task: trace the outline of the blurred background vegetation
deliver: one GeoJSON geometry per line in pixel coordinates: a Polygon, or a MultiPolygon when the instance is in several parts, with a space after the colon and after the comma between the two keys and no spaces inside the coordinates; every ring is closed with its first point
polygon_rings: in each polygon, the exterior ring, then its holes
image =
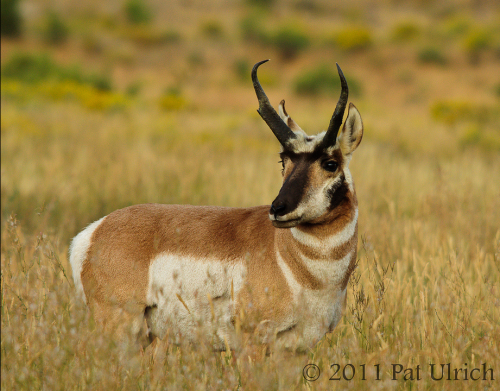
{"type": "MultiPolygon", "coordinates": [[[[365,129],[363,141],[351,164],[360,203],[361,272],[376,258],[397,267],[391,284],[413,300],[428,284],[472,265],[460,278],[469,292],[450,294],[447,276],[424,302],[446,300],[441,318],[451,320],[446,329],[433,309],[427,312],[436,354],[446,361],[463,348],[467,356],[455,356],[461,364],[474,357],[500,357],[484,338],[498,339],[498,265],[500,204],[500,2],[493,0],[332,1],[328,0],[120,0],[98,1],[1,0],[1,212],[2,238],[2,384],[22,384],[22,376],[29,376],[35,389],[49,381],[41,375],[39,360],[58,337],[51,329],[65,320],[45,318],[47,341],[33,333],[49,297],[46,292],[57,291],[65,307],[85,312],[73,302],[67,253],[70,238],[88,224],[118,208],[137,203],[153,202],[247,206],[270,203],[280,188],[279,144],[256,112],[257,103],[250,79],[251,66],[262,59],[273,59],[259,70],[260,79],[274,107],[285,97],[289,114],[311,135],[326,128],[338,98],[339,84],[335,63],[341,66],[351,89],[350,99],[361,112],[365,129]],[[487,291],[489,305],[473,325],[463,323],[452,308],[469,307],[471,297],[483,298],[487,291]],[[4,367],[7,354],[25,365],[27,374],[4,367]],[[443,342],[455,330],[472,330],[460,339],[443,342]],[[28,329],[18,329],[11,319],[25,320],[28,329]],[[39,303],[30,319],[27,302],[39,303]],[[29,270],[48,269],[28,278],[29,270]],[[492,286],[484,283],[484,274],[493,278],[492,286]]],[[[401,315],[395,288],[387,306],[370,314],[357,329],[366,332],[355,346],[354,315],[346,315],[332,348],[323,357],[328,361],[348,345],[352,355],[373,352],[396,328],[392,322],[421,324],[419,311],[401,315]],[[369,324],[384,314],[373,330],[369,324]]],[[[408,333],[390,343],[393,360],[413,354],[410,342],[428,334],[408,333]]],[[[359,284],[374,284],[372,298],[381,288],[363,273],[359,284]]],[[[90,385],[97,384],[102,373],[82,375],[90,385]]],[[[50,360],[57,360],[62,351],[50,350],[50,360]]],[[[273,383],[272,365],[269,373],[261,376],[273,383]]],[[[66,357],[73,357],[74,349],[67,344],[66,357]]],[[[72,362],[75,368],[88,368],[89,364],[72,362]]],[[[350,301],[358,291],[350,288],[350,301]]]]}
{"type": "MultiPolygon", "coordinates": [[[[66,2],[2,0],[2,140],[13,137],[25,144],[34,143],[44,157],[64,136],[69,144],[65,148],[78,149],[80,133],[70,131],[92,118],[101,123],[137,116],[144,118],[144,125],[118,132],[116,136],[122,142],[140,137],[171,138],[176,134],[188,145],[203,131],[208,135],[202,141],[213,141],[217,147],[231,139],[245,138],[246,142],[275,145],[270,134],[255,114],[255,101],[249,77],[251,66],[259,60],[270,57],[273,61],[261,69],[261,79],[274,104],[286,97],[292,115],[312,134],[324,130],[336,100],[339,84],[334,62],[341,64],[351,89],[351,97],[362,111],[366,129],[365,139],[406,155],[447,156],[470,151],[488,155],[500,153],[500,10],[495,1],[415,1],[379,3],[365,0],[347,3],[316,0],[168,1],[139,0],[66,2]],[[74,119],[66,123],[47,117],[49,111],[71,113],[74,119]],[[201,127],[188,127],[185,119],[203,118],[201,127]],[[161,134],[150,135],[159,123],[168,123],[161,134]],[[223,116],[230,125],[220,123],[223,116]]],[[[24,198],[35,196],[19,188],[19,184],[8,185],[10,178],[7,172],[2,183],[2,220],[14,210],[19,214],[30,213],[24,198]]],[[[7,143],[2,143],[2,174],[17,160],[7,143]]],[[[38,202],[53,202],[55,195],[51,193],[38,202]]],[[[102,125],[100,137],[111,130],[102,125]]],[[[77,227],[72,227],[68,234],[74,234],[77,227]]],[[[124,205],[137,200],[129,198],[124,205]]]]}

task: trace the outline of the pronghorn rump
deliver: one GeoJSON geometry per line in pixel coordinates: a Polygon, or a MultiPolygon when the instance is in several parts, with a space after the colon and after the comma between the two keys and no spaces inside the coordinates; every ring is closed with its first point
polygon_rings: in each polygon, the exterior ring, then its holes
{"type": "MultiPolygon", "coordinates": [[[[201,337],[210,339],[215,349],[238,348],[240,330],[254,332],[262,343],[270,343],[279,348],[302,350],[313,346],[340,321],[345,305],[347,283],[356,263],[358,207],[353,182],[348,166],[352,155],[362,138],[362,125],[358,110],[351,104],[341,135],[337,136],[338,128],[310,137],[289,117],[281,103],[279,116],[272,108],[266,107],[264,91],[258,93],[261,114],[282,144],[283,174],[283,187],[272,205],[247,208],[151,204],[137,205],[118,210],[91,224],[73,239],[70,249],[70,259],[76,288],[91,308],[97,320],[120,335],[129,328],[145,345],[156,337],[174,336],[174,342],[195,341],[201,337]],[[335,144],[325,144],[326,138],[333,138],[335,144]],[[272,128],[277,120],[281,121],[278,130],[272,128]]],[[[252,75],[256,86],[256,69],[262,62],[255,65],[252,75]]],[[[337,107],[334,117],[344,115],[337,107]]],[[[344,106],[347,100],[343,84],[344,106]]]]}

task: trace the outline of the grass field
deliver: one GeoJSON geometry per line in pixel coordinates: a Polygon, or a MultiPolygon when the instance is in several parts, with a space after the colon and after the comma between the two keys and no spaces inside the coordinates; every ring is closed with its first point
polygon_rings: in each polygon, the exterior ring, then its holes
{"type": "Polygon", "coordinates": [[[88,1],[78,7],[72,2],[21,2],[23,25],[21,37],[2,36],[1,157],[1,388],[7,390],[192,390],[405,390],[500,389],[500,7],[494,2],[412,1],[401,5],[364,0],[337,6],[326,0],[214,2],[192,2],[88,1]],[[273,60],[262,68],[261,82],[275,107],[285,97],[289,114],[310,134],[326,129],[340,90],[328,81],[338,61],[354,90],[350,100],[356,104],[364,120],[364,138],[350,163],[359,202],[359,264],[348,286],[348,308],[339,326],[306,355],[274,353],[261,359],[243,353],[219,354],[202,345],[183,348],[161,343],[139,355],[133,346],[105,337],[75,294],[67,252],[71,238],[88,224],[120,207],[147,202],[234,206],[269,204],[280,190],[279,144],[256,112],[257,101],[249,78],[252,64],[267,57],[273,60]],[[430,363],[440,376],[442,363],[461,369],[456,380],[432,380],[430,363]],[[307,381],[302,374],[306,364],[316,364],[321,371],[318,381],[307,381]],[[479,368],[480,380],[470,380],[472,368],[479,368]],[[393,368],[401,371],[393,381],[393,368]]]}

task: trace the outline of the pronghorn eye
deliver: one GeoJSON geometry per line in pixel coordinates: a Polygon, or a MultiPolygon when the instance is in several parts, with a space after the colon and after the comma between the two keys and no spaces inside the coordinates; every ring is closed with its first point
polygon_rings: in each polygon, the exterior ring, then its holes
{"type": "Polygon", "coordinates": [[[323,168],[328,171],[333,172],[335,172],[338,168],[338,163],[334,161],[327,161],[327,162],[323,164],[323,168]]]}

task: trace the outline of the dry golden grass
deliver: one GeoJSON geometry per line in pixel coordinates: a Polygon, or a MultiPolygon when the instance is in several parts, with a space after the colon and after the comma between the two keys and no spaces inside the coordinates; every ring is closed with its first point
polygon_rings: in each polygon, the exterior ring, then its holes
{"type": "MultiPolygon", "coordinates": [[[[485,156],[476,152],[458,153],[451,157],[405,156],[396,150],[364,140],[351,164],[360,203],[360,263],[349,289],[349,309],[336,330],[305,356],[287,357],[275,355],[256,363],[241,355],[227,360],[203,346],[185,350],[160,344],[156,351],[148,349],[143,356],[115,341],[106,340],[95,327],[84,305],[74,298],[67,252],[70,237],[85,225],[116,208],[133,203],[150,202],[238,205],[268,203],[278,191],[280,179],[275,140],[250,117],[240,127],[255,127],[256,136],[252,139],[242,131],[221,131],[220,117],[200,112],[201,121],[186,129],[175,126],[159,131],[170,118],[139,110],[125,118],[123,113],[110,117],[85,113],[73,106],[19,109],[3,101],[5,117],[21,121],[30,116],[33,123],[49,122],[44,136],[38,137],[8,130],[2,133],[2,203],[5,216],[2,235],[2,386],[12,389],[204,389],[237,388],[239,384],[245,389],[305,389],[301,370],[307,362],[319,365],[324,373],[312,387],[319,389],[346,386],[327,380],[333,373],[328,364],[355,364],[359,374],[347,384],[355,388],[382,389],[405,387],[403,382],[389,380],[390,364],[421,365],[424,376],[415,386],[430,388],[428,363],[450,363],[461,368],[467,362],[470,369],[483,363],[499,369],[499,231],[500,211],[498,187],[491,178],[500,177],[498,156],[485,156]],[[359,364],[381,364],[383,381],[360,381],[359,364]],[[203,132],[190,131],[208,122],[213,126],[212,134],[202,137],[203,132]],[[57,123],[52,120],[51,108],[59,114],[57,123]],[[79,122],[69,121],[76,116],[87,120],[79,122]]],[[[441,381],[440,389],[470,388],[470,382],[441,381]]],[[[367,379],[375,375],[368,370],[367,379]]]]}
{"type": "MultiPolygon", "coordinates": [[[[229,7],[222,22],[224,41],[202,45],[197,20],[205,20],[216,11],[185,9],[176,4],[168,16],[183,38],[177,49],[124,46],[127,53],[88,54],[77,44],[47,49],[60,61],[70,58],[89,64],[114,64],[113,77],[120,94],[130,82],[141,81],[143,89],[118,110],[86,106],[77,99],[52,99],[21,83],[15,91],[2,88],[1,147],[1,287],[1,389],[211,390],[402,389],[428,390],[499,389],[500,368],[500,172],[498,99],[490,92],[497,76],[498,59],[488,52],[479,64],[469,65],[459,46],[447,48],[456,62],[443,68],[418,64],[411,52],[419,43],[398,48],[385,41],[393,25],[386,22],[398,12],[389,8],[378,11],[385,28],[374,28],[374,45],[365,52],[348,54],[333,51],[326,54],[320,43],[290,64],[270,63],[267,76],[272,87],[266,88],[273,103],[286,96],[288,112],[311,134],[325,128],[336,97],[301,97],[293,95],[291,84],[297,72],[325,60],[337,61],[363,84],[363,96],[353,99],[365,121],[365,136],[351,163],[360,207],[359,265],[349,284],[348,308],[339,326],[304,356],[276,353],[262,359],[248,353],[216,354],[205,346],[177,347],[162,342],[141,354],[131,345],[105,337],[96,326],[85,305],[76,299],[67,254],[70,239],[86,225],[120,207],[148,202],[243,206],[269,204],[280,190],[278,143],[255,112],[256,104],[250,81],[240,82],[231,72],[231,61],[246,53],[253,62],[275,54],[254,43],[243,46],[236,34],[240,10],[229,7]],[[473,116],[449,125],[432,117],[432,104],[448,99],[467,100],[471,107],[486,107],[487,118],[473,116]],[[452,368],[493,368],[495,380],[431,380],[430,365],[451,363],[452,368]],[[179,79],[189,105],[178,111],[163,111],[158,103],[163,90],[179,79]],[[392,381],[392,363],[420,370],[422,380],[404,381],[404,372],[392,381]],[[349,363],[357,369],[353,380],[331,381],[336,362],[342,369],[349,363]],[[302,368],[311,362],[321,367],[321,376],[314,382],[305,381],[302,368]],[[194,51],[202,54],[206,63],[192,66],[188,56],[194,51]],[[375,365],[379,364],[381,380],[376,380],[375,365]],[[167,65],[161,61],[166,55],[172,56],[167,65]],[[186,23],[185,29],[173,16],[186,23]],[[366,380],[361,380],[363,363],[366,380]],[[185,21],[192,14],[194,22],[185,21]]],[[[326,34],[327,15],[308,13],[304,19],[316,38],[326,34]]],[[[2,41],[2,63],[20,43],[2,41]]],[[[340,19],[364,18],[362,13],[340,8],[340,19]]],[[[22,44],[28,51],[38,46],[30,34],[22,44]]],[[[417,18],[423,25],[437,17],[423,13],[417,18]]],[[[115,40],[117,33],[112,26],[106,33],[115,40]]],[[[283,15],[295,15],[292,7],[283,9],[283,15]]],[[[324,11],[330,2],[317,1],[324,11]]],[[[104,19],[96,31],[107,25],[104,19]]]]}

